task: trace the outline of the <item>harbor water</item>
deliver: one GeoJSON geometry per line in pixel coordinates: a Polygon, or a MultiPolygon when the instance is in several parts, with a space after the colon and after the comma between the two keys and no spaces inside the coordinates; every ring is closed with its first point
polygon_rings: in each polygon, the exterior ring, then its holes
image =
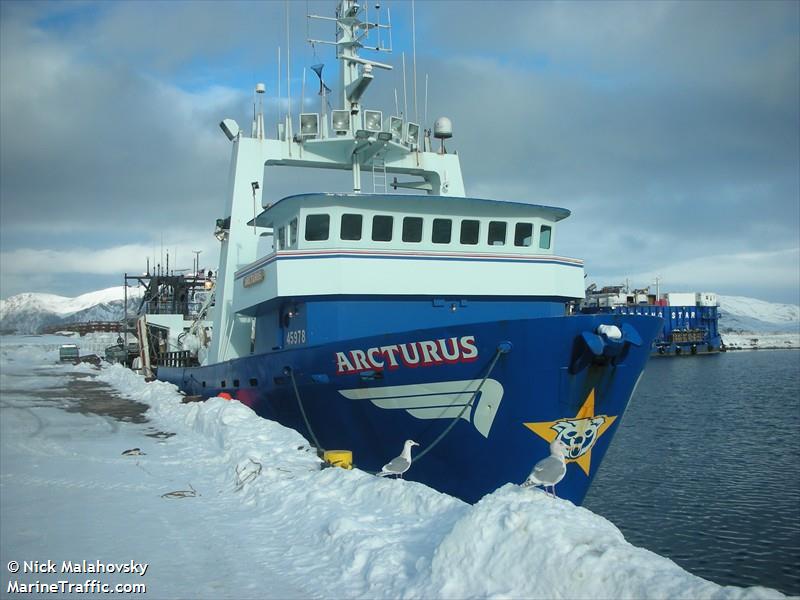
{"type": "Polygon", "coordinates": [[[668,557],[694,574],[718,583],[741,586],[762,585],[800,596],[800,435],[800,350],[730,352],[711,356],[651,359],[618,432],[584,504],[615,523],[630,542],[668,557]]]}

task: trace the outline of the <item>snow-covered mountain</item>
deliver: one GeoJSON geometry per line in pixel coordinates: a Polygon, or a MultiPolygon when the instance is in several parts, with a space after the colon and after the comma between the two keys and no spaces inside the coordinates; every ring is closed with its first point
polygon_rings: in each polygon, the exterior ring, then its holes
{"type": "Polygon", "coordinates": [[[751,298],[736,296],[720,296],[720,318],[719,327],[725,345],[730,349],[785,348],[800,348],[800,305],[771,303],[751,298]]]}
{"type": "MultiPolygon", "coordinates": [[[[123,318],[125,291],[123,285],[87,293],[73,298],[43,293],[22,293],[0,301],[0,333],[36,333],[44,327],[57,324],[92,321],[115,321],[123,318]]],[[[128,287],[128,309],[135,311],[143,292],[142,288],[128,287]]]]}
{"type": "MultiPolygon", "coordinates": [[[[24,293],[0,301],[0,333],[36,333],[43,327],[60,323],[120,320],[123,316],[124,287],[118,286],[84,294],[74,298],[41,293],[24,293]]],[[[781,334],[800,335],[800,305],[772,303],[756,299],[736,296],[720,296],[720,329],[726,341],[741,337],[747,339],[781,334]]],[[[135,310],[143,292],[142,288],[128,287],[129,310],[135,310]]]]}
{"type": "Polygon", "coordinates": [[[724,333],[757,332],[764,333],[790,333],[797,332],[800,327],[800,306],[796,305],[771,303],[751,298],[736,296],[720,296],[720,330],[724,333]]]}

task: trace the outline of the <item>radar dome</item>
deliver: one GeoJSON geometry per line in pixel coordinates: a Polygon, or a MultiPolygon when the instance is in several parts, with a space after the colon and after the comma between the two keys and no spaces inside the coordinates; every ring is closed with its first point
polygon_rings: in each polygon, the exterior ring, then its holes
{"type": "Polygon", "coordinates": [[[452,123],[450,119],[446,117],[441,117],[435,120],[434,127],[434,137],[438,139],[445,139],[452,138],[453,134],[452,123]]]}

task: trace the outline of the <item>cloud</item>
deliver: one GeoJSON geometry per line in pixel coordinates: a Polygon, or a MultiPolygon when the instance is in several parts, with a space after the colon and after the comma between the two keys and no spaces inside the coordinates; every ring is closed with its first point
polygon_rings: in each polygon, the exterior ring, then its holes
{"type": "MultiPolygon", "coordinates": [[[[677,277],[684,266],[707,274],[707,286],[734,286],[736,294],[796,297],[796,256],[784,251],[800,245],[800,5],[791,2],[493,3],[489,12],[482,3],[459,3],[459,19],[452,19],[453,3],[416,4],[420,112],[424,112],[423,75],[429,73],[429,121],[443,113],[453,119],[456,135],[447,147],[460,153],[468,194],[564,206],[574,213],[557,231],[557,252],[585,258],[589,275],[666,273],[677,277]],[[769,255],[779,271],[754,269],[758,278],[736,281],[712,265],[737,263],[739,255],[769,255]]],[[[271,134],[275,117],[276,45],[285,45],[284,3],[34,3],[0,2],[0,243],[5,261],[37,257],[51,264],[64,264],[54,253],[73,257],[64,268],[79,269],[75,244],[109,262],[106,275],[86,265],[85,277],[112,277],[111,269],[122,264],[112,249],[141,246],[151,255],[153,242],[180,240],[187,248],[214,247],[213,222],[225,209],[230,144],[216,127],[222,117],[234,117],[246,130],[252,111],[250,85],[260,79],[268,81],[267,130],[271,134]]],[[[348,173],[299,173],[293,170],[267,171],[265,202],[295,192],[349,189],[348,173]]],[[[370,90],[370,106],[393,112],[395,85],[403,98],[401,69],[379,74],[370,90]]],[[[293,48],[296,102],[302,65],[324,60],[329,83],[337,82],[329,50],[317,46],[316,55],[298,42],[293,48]]],[[[407,5],[394,12],[396,50],[408,50],[407,5]]],[[[293,38],[305,38],[304,8],[290,3],[293,38]]],[[[311,3],[311,12],[327,14],[330,4],[311,3]]],[[[4,271],[3,295],[12,285],[4,271]]],[[[330,31],[323,29],[311,34],[324,38],[330,31]]]]}
{"type": "Polygon", "coordinates": [[[663,262],[643,271],[633,272],[606,269],[603,273],[603,282],[621,283],[628,280],[632,286],[641,287],[654,284],[657,277],[660,281],[661,289],[672,291],[712,291],[724,294],[735,294],[741,287],[743,281],[766,294],[774,294],[786,289],[795,290],[794,294],[785,295],[786,302],[800,303],[800,248],[791,248],[777,251],[706,255],[678,262],[663,262]]]}
{"type": "MultiPolygon", "coordinates": [[[[153,263],[153,248],[142,245],[130,244],[111,248],[93,249],[77,247],[69,250],[29,249],[19,249],[2,253],[3,271],[8,274],[17,275],[28,273],[51,274],[62,274],[66,275],[78,273],[119,275],[124,272],[135,273],[144,272],[146,259],[153,263]]],[[[182,268],[191,264],[190,256],[182,256],[183,262],[176,266],[174,252],[173,253],[171,268],[182,268]]],[[[159,247],[157,258],[160,262],[161,249],[159,247]]],[[[166,256],[170,255],[170,248],[165,248],[166,256]]],[[[166,268],[166,258],[163,266],[166,268]]]]}

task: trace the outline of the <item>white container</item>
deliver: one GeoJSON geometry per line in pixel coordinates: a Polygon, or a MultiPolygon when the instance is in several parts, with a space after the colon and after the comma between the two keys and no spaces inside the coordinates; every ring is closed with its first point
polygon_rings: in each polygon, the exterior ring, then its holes
{"type": "Polygon", "coordinates": [[[667,299],[669,306],[696,306],[696,293],[667,293],[667,299]]]}

